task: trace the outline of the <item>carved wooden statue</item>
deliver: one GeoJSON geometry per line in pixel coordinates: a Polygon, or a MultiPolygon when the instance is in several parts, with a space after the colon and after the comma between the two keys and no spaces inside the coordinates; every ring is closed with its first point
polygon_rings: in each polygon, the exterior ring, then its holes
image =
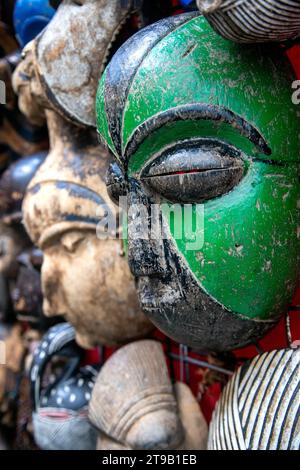
{"type": "MultiPolygon", "coordinates": [[[[95,126],[95,117],[94,104],[98,80],[102,72],[111,50],[128,18],[135,13],[134,0],[126,2],[124,8],[119,0],[81,0],[77,3],[64,0],[60,5],[55,15],[47,27],[36,39],[31,47],[34,57],[33,64],[28,66],[27,74],[31,80],[27,87],[47,111],[48,128],[52,128],[49,120],[50,110],[75,124],[82,127],[95,126]],[[41,89],[34,89],[38,82],[41,89]],[[36,81],[32,78],[36,74],[36,81]]],[[[20,108],[27,115],[31,113],[29,104],[23,103],[21,95],[20,108]]],[[[17,83],[19,75],[17,71],[16,76],[17,83]]],[[[22,81],[18,86],[22,87],[22,81]]]]}
{"type": "Polygon", "coordinates": [[[44,313],[49,316],[56,315],[63,315],[76,327],[78,343],[86,347],[101,344],[110,345],[121,344],[132,339],[142,337],[152,329],[151,325],[139,308],[134,282],[122,250],[121,241],[113,238],[102,239],[98,225],[104,212],[111,218],[115,217],[115,210],[107,195],[104,179],[107,155],[104,151],[101,156],[92,135],[73,128],[65,122],[56,121],[55,145],[53,145],[45,163],[29,186],[23,204],[24,220],[26,228],[33,242],[43,251],[42,280],[44,299],[44,313]]]}
{"type": "Polygon", "coordinates": [[[43,111],[46,115],[50,141],[50,151],[46,161],[31,184],[23,205],[25,225],[31,238],[44,252],[42,279],[44,298],[44,310],[47,315],[64,315],[76,328],[78,342],[86,348],[97,344],[120,344],[143,336],[153,328],[139,308],[133,279],[128,268],[120,241],[114,239],[100,240],[96,232],[100,212],[106,204],[109,215],[115,211],[107,195],[104,179],[108,157],[107,152],[99,147],[96,137],[94,103],[97,82],[101,69],[116,33],[132,10],[131,1],[124,10],[118,1],[88,1],[78,4],[63,1],[56,14],[45,30],[37,39],[26,46],[23,53],[24,60],[15,72],[14,85],[19,95],[19,107],[30,119],[43,111]]]}
{"type": "Polygon", "coordinates": [[[230,350],[255,341],[274,325],[286,310],[299,280],[300,253],[299,218],[299,119],[297,107],[291,103],[291,85],[293,78],[289,65],[278,47],[240,46],[223,39],[212,30],[203,17],[195,17],[191,14],[168,19],[149,27],[147,36],[138,33],[126,42],[114,56],[100,82],[97,99],[97,122],[100,136],[115,158],[108,177],[110,192],[113,196],[128,195],[128,258],[132,272],[135,276],[142,309],[158,328],[177,341],[201,350],[230,350]],[[161,232],[152,237],[148,230],[158,227],[161,232]]]}
{"type": "Polygon", "coordinates": [[[218,403],[210,425],[208,449],[213,450],[300,450],[300,408],[299,404],[300,382],[300,349],[295,350],[289,349],[268,352],[254,358],[239,369],[225,388],[218,403]]]}
{"type": "Polygon", "coordinates": [[[118,350],[103,366],[98,376],[92,395],[89,408],[90,421],[99,429],[98,450],[135,449],[184,449],[189,450],[206,448],[207,433],[207,426],[198,404],[186,385],[178,383],[173,387],[171,383],[162,347],[158,342],[150,340],[143,340],[126,346],[118,350]]]}

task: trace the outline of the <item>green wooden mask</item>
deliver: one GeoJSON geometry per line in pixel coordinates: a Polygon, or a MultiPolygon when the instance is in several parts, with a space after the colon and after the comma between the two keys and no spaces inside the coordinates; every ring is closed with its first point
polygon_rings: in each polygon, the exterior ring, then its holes
{"type": "Polygon", "coordinates": [[[128,261],[135,276],[142,308],[158,328],[174,339],[198,349],[227,350],[242,346],[259,339],[284,313],[294,293],[299,276],[300,236],[299,204],[300,200],[299,172],[300,132],[299,110],[291,101],[293,76],[289,66],[278,46],[248,46],[234,44],[218,36],[202,17],[192,14],[166,19],[141,31],[121,47],[108,67],[99,85],[96,105],[98,130],[102,139],[114,154],[116,164],[112,165],[108,179],[108,190],[116,196],[128,195],[128,261]],[[163,237],[137,238],[135,233],[142,206],[143,218],[152,224],[161,221],[163,237]],[[159,210],[153,211],[152,204],[159,210]]]}

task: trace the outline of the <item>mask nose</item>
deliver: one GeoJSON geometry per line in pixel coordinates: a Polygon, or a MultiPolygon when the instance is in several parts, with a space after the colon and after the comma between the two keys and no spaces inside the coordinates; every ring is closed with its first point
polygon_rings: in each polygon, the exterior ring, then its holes
{"type": "Polygon", "coordinates": [[[60,276],[59,274],[45,256],[44,259],[41,272],[41,277],[43,297],[43,310],[46,316],[64,315],[65,313],[61,300],[61,287],[59,284],[60,276]]]}
{"type": "Polygon", "coordinates": [[[154,276],[166,274],[167,270],[164,242],[161,232],[161,213],[159,205],[153,204],[143,191],[136,180],[129,179],[128,200],[128,260],[130,268],[134,276],[138,277],[143,276],[154,276]]]}

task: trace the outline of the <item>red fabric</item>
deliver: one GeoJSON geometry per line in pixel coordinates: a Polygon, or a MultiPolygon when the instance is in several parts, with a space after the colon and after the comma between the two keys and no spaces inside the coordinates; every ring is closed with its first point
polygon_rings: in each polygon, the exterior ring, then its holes
{"type": "Polygon", "coordinates": [[[220,382],[216,382],[210,386],[206,391],[201,399],[200,404],[200,406],[207,423],[209,424],[212,418],[212,415],[218,400],[219,400],[222,390],[222,386],[220,382]]]}
{"type": "MultiPolygon", "coordinates": [[[[210,422],[214,408],[220,396],[224,383],[216,382],[201,388],[202,381],[205,374],[205,368],[200,368],[196,365],[190,364],[188,368],[189,374],[189,381],[183,372],[180,364],[180,360],[176,359],[171,360],[167,359],[168,364],[171,377],[175,381],[182,381],[188,384],[196,397],[197,397],[204,415],[208,423],[210,422]]],[[[282,318],[278,325],[263,338],[259,343],[259,348],[263,351],[268,351],[288,347],[285,324],[285,318],[282,318]]],[[[100,349],[97,348],[86,352],[84,364],[90,364],[97,363],[100,361],[105,362],[118,348],[103,348],[102,359],[101,358],[100,349]]],[[[169,353],[180,356],[180,346],[175,342],[170,340],[156,329],[152,338],[162,342],[167,358],[169,353]]],[[[237,360],[236,366],[257,355],[258,351],[254,345],[234,351],[234,354],[237,360]]],[[[290,311],[289,315],[290,319],[292,338],[293,341],[300,340],[300,311],[290,311]]],[[[207,357],[189,351],[188,356],[203,361],[207,361],[207,357]]],[[[300,305],[300,285],[293,301],[292,306],[300,305]]]]}
{"type": "Polygon", "coordinates": [[[87,350],[85,353],[82,365],[84,366],[87,365],[96,364],[100,362],[101,360],[100,354],[98,348],[95,348],[91,350],[87,350]]]}
{"type": "Polygon", "coordinates": [[[289,49],[288,49],[286,53],[292,65],[296,75],[297,79],[300,79],[300,44],[294,46],[289,49]]]}

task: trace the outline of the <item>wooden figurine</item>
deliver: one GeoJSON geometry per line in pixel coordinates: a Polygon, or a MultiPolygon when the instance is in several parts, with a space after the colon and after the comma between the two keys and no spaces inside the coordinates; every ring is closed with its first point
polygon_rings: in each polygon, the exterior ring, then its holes
{"type": "Polygon", "coordinates": [[[78,344],[88,348],[98,344],[111,345],[122,344],[145,335],[152,330],[151,324],[139,308],[134,282],[122,250],[121,241],[115,238],[115,234],[104,234],[100,226],[101,216],[107,214],[110,219],[115,220],[115,208],[108,198],[104,179],[107,156],[105,152],[101,155],[92,134],[75,129],[65,121],[56,120],[55,144],[51,133],[52,145],[50,153],[40,170],[29,186],[23,203],[24,223],[33,243],[43,251],[42,286],[44,297],[44,313],[49,316],[62,315],[76,327],[78,344]]]}
{"type": "Polygon", "coordinates": [[[300,450],[300,408],[299,404],[300,382],[300,349],[294,350],[288,349],[286,350],[275,350],[258,356],[246,363],[237,371],[224,390],[218,403],[210,425],[208,450],[300,450]]]}
{"type": "Polygon", "coordinates": [[[174,391],[179,413],[179,418],[183,427],[185,436],[183,444],[180,446],[180,450],[207,450],[208,431],[208,427],[198,403],[189,387],[184,383],[180,382],[176,382],[174,386],[174,391]]]}
{"type": "MultiPolygon", "coordinates": [[[[33,49],[34,59],[32,64],[33,70],[28,71],[30,81],[29,86],[37,101],[42,100],[43,107],[55,112],[72,123],[85,127],[95,127],[95,117],[94,104],[98,81],[111,51],[118,39],[118,35],[123,31],[124,26],[135,12],[134,1],[130,0],[123,5],[119,0],[81,0],[75,3],[66,0],[61,2],[55,15],[43,32],[35,39],[33,49]],[[40,91],[34,88],[38,80],[44,96],[42,97],[40,91]],[[32,78],[36,74],[36,81],[32,78]]],[[[25,114],[31,113],[28,105],[27,109],[22,109],[25,114]]],[[[49,121],[47,127],[52,127],[49,121]]],[[[28,64],[32,62],[27,58],[28,64]]],[[[30,53],[25,51],[25,55],[30,53]]]]}
{"type": "Polygon", "coordinates": [[[15,71],[14,85],[19,95],[19,108],[31,119],[40,112],[44,112],[47,120],[50,142],[50,151],[46,161],[31,184],[23,205],[25,226],[33,242],[43,250],[42,280],[44,299],[44,312],[48,315],[64,315],[76,328],[78,342],[86,348],[97,344],[116,345],[145,336],[153,328],[139,308],[133,279],[123,255],[123,248],[115,233],[112,239],[104,239],[98,234],[100,215],[107,209],[109,216],[116,212],[108,197],[104,180],[108,158],[107,152],[99,147],[96,134],[94,103],[97,81],[113,40],[132,9],[131,1],[124,9],[119,2],[85,1],[80,4],[62,3],[46,29],[36,40],[28,44],[23,52],[23,61],[15,71]]]}
{"type": "Polygon", "coordinates": [[[202,449],[206,447],[207,427],[198,405],[188,388],[183,384],[176,384],[175,390],[171,383],[162,347],[158,342],[151,340],[143,340],[123,347],[111,356],[101,369],[95,385],[89,407],[90,420],[99,431],[98,450],[127,449],[202,449]]]}
{"type": "Polygon", "coordinates": [[[114,155],[115,163],[111,166],[108,181],[115,198],[127,195],[128,233],[128,259],[132,273],[137,279],[137,288],[142,309],[158,328],[177,341],[199,350],[226,351],[254,342],[272,328],[286,310],[298,284],[300,263],[299,208],[300,187],[298,171],[300,143],[298,110],[291,100],[292,70],[278,45],[268,47],[238,45],[225,40],[213,31],[203,17],[189,14],[166,19],[148,28],[148,34],[138,33],[126,42],[113,57],[100,82],[97,98],[97,124],[101,139],[114,155]]]}

